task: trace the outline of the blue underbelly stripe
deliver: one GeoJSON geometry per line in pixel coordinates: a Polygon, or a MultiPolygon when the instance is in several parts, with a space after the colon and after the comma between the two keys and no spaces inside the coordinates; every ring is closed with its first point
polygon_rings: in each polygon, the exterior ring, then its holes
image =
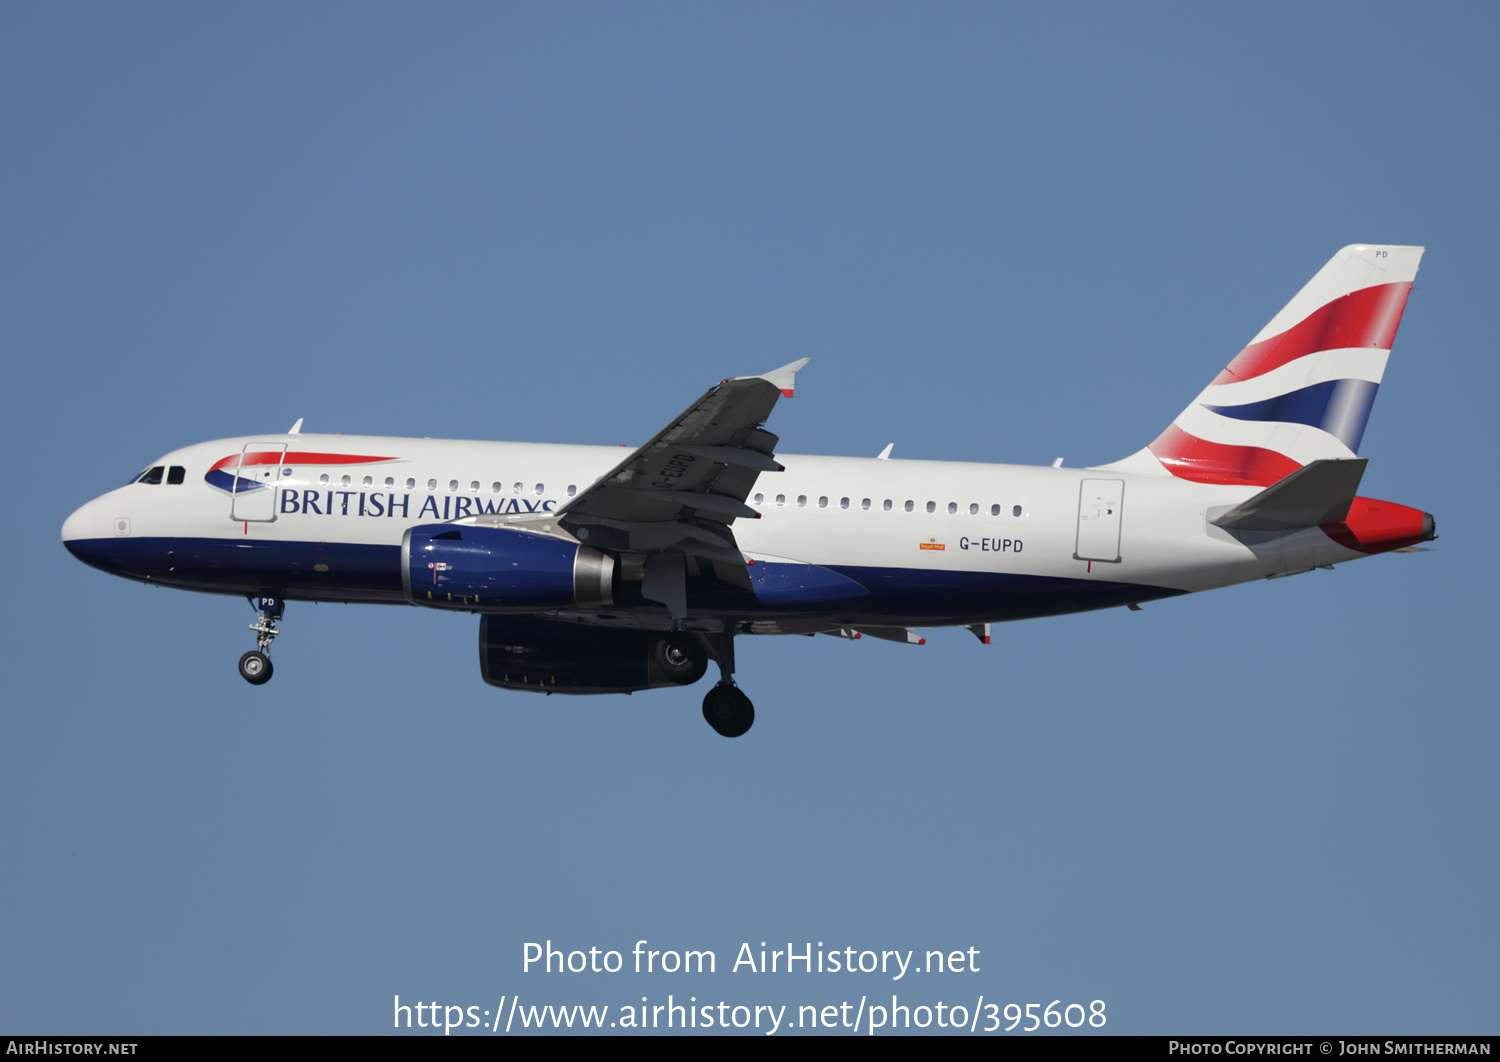
{"type": "MultiPolygon", "coordinates": [[[[853,622],[898,624],[995,621],[1070,613],[1175,596],[1185,591],[1138,584],[1007,573],[828,565],[825,570],[862,586],[870,596],[807,578],[800,570],[808,566],[767,564],[760,576],[761,594],[728,588],[723,584],[689,579],[689,612],[745,616],[814,614],[845,615],[853,622]],[[766,595],[766,583],[783,584],[786,589],[766,595]],[[806,582],[806,600],[794,588],[806,582]]],[[[290,599],[403,603],[399,547],[392,545],[188,538],[101,538],[66,542],[71,553],[92,566],[129,578],[186,589],[228,594],[270,594],[290,599]]]]}

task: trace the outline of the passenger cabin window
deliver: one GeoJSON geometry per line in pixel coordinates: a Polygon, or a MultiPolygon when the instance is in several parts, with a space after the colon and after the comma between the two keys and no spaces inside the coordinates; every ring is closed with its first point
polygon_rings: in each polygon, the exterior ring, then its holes
{"type": "Polygon", "coordinates": [[[384,486],[388,489],[392,489],[395,485],[395,481],[394,477],[388,477],[390,476],[384,478],[384,486]]]}
{"type": "Polygon", "coordinates": [[[543,495],[545,491],[545,487],[543,483],[536,483],[534,489],[534,493],[537,497],[543,495]]]}
{"type": "Polygon", "coordinates": [[[847,496],[840,499],[840,508],[847,510],[850,505],[850,500],[847,496]]]}
{"type": "Polygon", "coordinates": [[[950,502],[947,508],[947,512],[950,514],[957,514],[957,503],[950,502]]]}
{"type": "Polygon", "coordinates": [[[138,478],[137,482],[144,484],[157,485],[161,484],[165,466],[154,466],[146,471],[138,478]]]}
{"type": "Polygon", "coordinates": [[[892,510],[893,506],[893,501],[890,499],[885,499],[883,503],[883,510],[888,512],[892,510]]]}
{"type": "Polygon", "coordinates": [[[820,496],[818,500],[818,508],[826,508],[828,504],[828,498],[825,496],[820,496]]]}
{"type": "Polygon", "coordinates": [[[328,474],[324,473],[319,475],[319,483],[322,485],[328,485],[330,481],[330,478],[328,474]]]}
{"type": "Polygon", "coordinates": [[[804,495],[799,495],[796,503],[798,507],[805,507],[807,502],[807,497],[804,495]]]}
{"type": "Polygon", "coordinates": [[[495,494],[501,493],[503,489],[502,483],[498,481],[492,483],[491,488],[491,492],[495,494]]]}
{"type": "Polygon", "coordinates": [[[435,491],[437,488],[437,480],[434,478],[430,478],[427,483],[427,491],[435,491]]]}
{"type": "Polygon", "coordinates": [[[572,497],[576,495],[577,487],[573,484],[569,484],[566,490],[567,496],[572,497]]]}
{"type": "Polygon", "coordinates": [[[906,512],[912,512],[914,509],[914,500],[907,500],[905,503],[904,508],[906,512]]]}
{"type": "Polygon", "coordinates": [[[990,515],[994,516],[998,516],[1000,512],[1000,506],[997,504],[991,506],[990,515]]]}
{"type": "Polygon", "coordinates": [[[340,485],[343,487],[349,487],[351,484],[351,478],[348,474],[341,476],[340,485]]]}
{"type": "Polygon", "coordinates": [[[1013,516],[1017,518],[1021,517],[1023,511],[1021,505],[1015,505],[1012,512],[1013,516]]]}
{"type": "Polygon", "coordinates": [[[514,494],[519,495],[524,493],[524,484],[520,482],[515,482],[512,489],[514,494]]]}
{"type": "Polygon", "coordinates": [[[405,481],[405,490],[413,490],[416,486],[416,480],[409,476],[405,481]]]}
{"type": "Polygon", "coordinates": [[[185,470],[184,466],[171,466],[168,471],[168,478],[167,482],[172,485],[179,485],[183,483],[185,478],[185,470]]]}
{"type": "Polygon", "coordinates": [[[978,515],[979,507],[977,503],[972,503],[969,507],[969,515],[978,515]]]}
{"type": "Polygon", "coordinates": [[[363,477],[362,485],[367,488],[373,486],[373,478],[367,475],[363,477]]]}
{"type": "Polygon", "coordinates": [[[455,479],[450,481],[448,487],[449,492],[456,492],[459,488],[459,482],[455,479]]]}
{"type": "Polygon", "coordinates": [[[471,481],[470,490],[473,493],[479,493],[481,485],[479,481],[471,481]]]}
{"type": "Polygon", "coordinates": [[[928,501],[926,504],[926,513],[934,513],[936,510],[936,503],[933,501],[928,501]]]}
{"type": "Polygon", "coordinates": [[[764,503],[764,493],[758,493],[754,495],[754,504],[758,506],[764,503]]]}
{"type": "Polygon", "coordinates": [[[870,498],[863,498],[861,504],[861,510],[870,510],[872,502],[870,498]]]}

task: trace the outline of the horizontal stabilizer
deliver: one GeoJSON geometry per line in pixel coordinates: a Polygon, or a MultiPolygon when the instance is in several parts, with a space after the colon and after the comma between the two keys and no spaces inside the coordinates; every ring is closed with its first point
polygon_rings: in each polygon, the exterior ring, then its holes
{"type": "Polygon", "coordinates": [[[1220,527],[1262,531],[1289,530],[1345,521],[1367,465],[1367,458],[1315,460],[1278,481],[1247,500],[1210,519],[1210,523],[1220,527]]]}

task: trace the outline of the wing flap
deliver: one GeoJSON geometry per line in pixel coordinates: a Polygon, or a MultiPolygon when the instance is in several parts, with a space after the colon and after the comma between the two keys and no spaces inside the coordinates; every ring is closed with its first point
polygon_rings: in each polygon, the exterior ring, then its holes
{"type": "Polygon", "coordinates": [[[902,627],[867,626],[861,625],[853,629],[856,633],[877,639],[895,642],[899,644],[925,645],[925,638],[918,635],[912,630],[902,627]]]}

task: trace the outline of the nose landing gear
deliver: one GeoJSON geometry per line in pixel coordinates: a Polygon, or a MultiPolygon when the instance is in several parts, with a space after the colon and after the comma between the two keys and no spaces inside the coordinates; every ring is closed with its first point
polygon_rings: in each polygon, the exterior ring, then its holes
{"type": "Polygon", "coordinates": [[[260,685],[270,680],[274,670],[269,654],[271,644],[279,632],[278,621],[284,611],[284,602],[279,598],[266,596],[249,599],[257,616],[257,622],[248,627],[257,634],[257,649],[245,653],[239,660],[239,672],[244,679],[253,685],[260,685]]]}

